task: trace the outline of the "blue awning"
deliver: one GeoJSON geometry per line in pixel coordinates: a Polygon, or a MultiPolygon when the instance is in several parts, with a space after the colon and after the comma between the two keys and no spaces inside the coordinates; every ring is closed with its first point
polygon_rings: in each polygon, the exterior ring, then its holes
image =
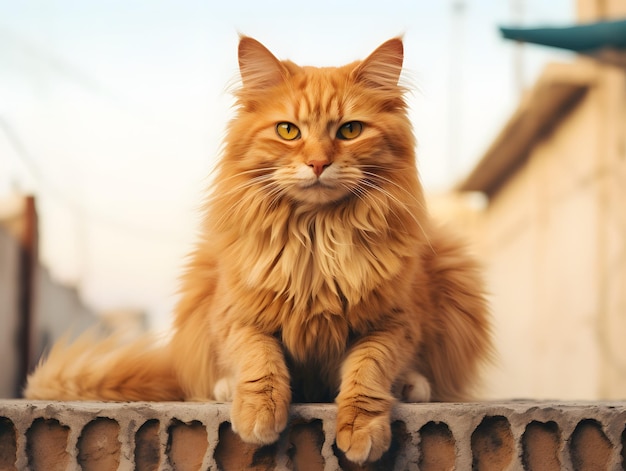
{"type": "Polygon", "coordinates": [[[505,39],[532,43],[584,53],[606,49],[626,49],[626,20],[615,20],[563,27],[525,28],[500,27],[500,31],[505,39]]]}

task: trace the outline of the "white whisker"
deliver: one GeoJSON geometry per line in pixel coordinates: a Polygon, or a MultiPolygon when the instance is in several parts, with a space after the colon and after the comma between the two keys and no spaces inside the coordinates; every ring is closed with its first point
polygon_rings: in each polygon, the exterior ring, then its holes
{"type": "MultiPolygon", "coordinates": [[[[389,200],[393,202],[401,209],[409,215],[419,228],[430,248],[432,248],[428,234],[425,230],[419,219],[407,204],[375,182],[367,179],[362,179],[359,184],[379,192],[389,200]]],[[[381,180],[396,187],[402,191],[423,208],[423,204],[410,192],[391,180],[370,172],[364,172],[365,175],[381,180]]],[[[398,215],[390,204],[389,209],[400,221],[401,219],[398,215]]],[[[405,232],[407,229],[405,226],[405,232]]]]}

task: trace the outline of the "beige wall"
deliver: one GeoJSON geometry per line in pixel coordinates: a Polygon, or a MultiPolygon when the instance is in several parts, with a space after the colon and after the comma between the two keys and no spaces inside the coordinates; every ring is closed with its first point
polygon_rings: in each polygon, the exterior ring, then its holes
{"type": "Polygon", "coordinates": [[[495,335],[499,357],[498,365],[489,372],[486,388],[487,396],[498,398],[542,398],[575,399],[626,398],[626,83],[624,70],[598,65],[598,80],[576,106],[560,118],[552,132],[544,135],[532,148],[527,160],[492,197],[475,232],[477,246],[485,262],[495,321],[495,335]]]}
{"type": "Polygon", "coordinates": [[[597,291],[598,307],[598,333],[602,357],[600,393],[603,397],[626,399],[626,69],[620,70],[613,68],[606,71],[605,86],[601,91],[598,107],[600,115],[608,117],[600,131],[599,139],[601,148],[596,180],[597,202],[600,223],[598,227],[598,263],[600,267],[597,291]]]}
{"type": "Polygon", "coordinates": [[[626,15],[626,0],[577,0],[577,16],[582,21],[591,21],[609,18],[614,18],[626,15]]]}

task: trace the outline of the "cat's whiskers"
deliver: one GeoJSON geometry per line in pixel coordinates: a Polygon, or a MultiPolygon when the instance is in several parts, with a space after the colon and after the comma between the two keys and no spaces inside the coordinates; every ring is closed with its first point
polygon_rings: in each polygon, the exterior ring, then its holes
{"type": "MultiPolygon", "coordinates": [[[[299,185],[298,178],[282,178],[280,185],[277,181],[274,172],[281,167],[264,167],[257,169],[251,169],[239,172],[223,180],[221,185],[223,189],[223,183],[247,176],[254,175],[223,192],[213,194],[211,200],[236,197],[231,204],[231,211],[223,214],[214,222],[218,228],[228,218],[243,211],[249,211],[251,206],[262,210],[261,218],[269,217],[272,209],[276,207],[287,193],[287,187],[299,185]],[[258,204],[261,200],[265,204],[258,204]]],[[[336,184],[345,189],[364,203],[369,205],[376,204],[376,212],[380,214],[390,213],[394,215],[399,222],[403,219],[398,213],[398,209],[410,216],[422,233],[430,246],[428,235],[417,217],[412,210],[409,202],[404,201],[390,191],[385,186],[392,186],[409,197],[410,201],[423,208],[424,204],[414,195],[392,179],[372,171],[365,170],[365,168],[380,169],[386,169],[380,165],[367,165],[360,168],[362,177],[357,179],[355,175],[344,175],[336,180],[336,184]]],[[[408,228],[404,227],[405,232],[409,233],[408,228]]]]}
{"type": "Polygon", "coordinates": [[[264,174],[252,178],[238,184],[230,188],[226,191],[217,192],[212,195],[212,199],[216,200],[230,197],[234,195],[240,198],[243,194],[247,195],[251,194],[250,189],[256,189],[264,191],[274,183],[274,180],[271,174],[264,174]]]}
{"type": "MultiPolygon", "coordinates": [[[[341,186],[345,188],[351,194],[365,204],[370,203],[363,197],[368,195],[368,192],[363,188],[357,185],[348,185],[344,183],[341,183],[341,186]]],[[[363,237],[370,242],[375,243],[375,240],[371,233],[375,231],[367,230],[359,231],[363,237]]],[[[375,198],[374,202],[378,205],[376,209],[380,212],[381,207],[383,204],[377,196],[371,195],[375,198]]]]}
{"type": "MultiPolygon", "coordinates": [[[[268,196],[275,199],[283,190],[276,183],[271,174],[263,174],[250,179],[232,187],[228,191],[214,194],[211,199],[214,202],[218,200],[231,199],[235,196],[234,200],[230,203],[230,211],[222,213],[219,218],[215,221],[215,226],[219,227],[223,224],[225,220],[240,212],[249,213],[251,207],[258,206],[259,201],[268,199],[268,196]]],[[[266,206],[264,215],[267,215],[268,208],[266,206]]],[[[270,205],[275,204],[271,201],[270,205]]]]}
{"type": "Polygon", "coordinates": [[[226,185],[223,185],[233,180],[241,178],[242,176],[259,174],[242,183],[231,188],[225,193],[216,194],[215,192],[211,195],[211,199],[218,198],[224,195],[228,195],[236,192],[248,185],[252,186],[257,183],[265,180],[271,178],[274,171],[279,169],[279,167],[263,167],[263,168],[241,171],[227,177],[221,177],[220,188],[226,185]]]}
{"type": "MultiPolygon", "coordinates": [[[[363,174],[394,186],[400,190],[409,197],[417,204],[423,209],[425,209],[424,203],[419,199],[411,192],[393,180],[389,178],[383,176],[378,173],[367,171],[362,169],[363,174]]],[[[370,168],[387,170],[391,170],[395,172],[402,172],[408,170],[415,170],[407,166],[406,169],[398,167],[399,168],[387,168],[380,166],[368,165],[363,168],[370,168]]]]}
{"type": "MultiPolygon", "coordinates": [[[[406,195],[416,204],[423,210],[426,211],[425,204],[423,200],[418,198],[412,193],[392,179],[386,177],[377,173],[372,172],[368,171],[362,169],[363,174],[375,180],[381,181],[385,183],[393,186],[398,189],[406,195]]],[[[365,167],[379,169],[377,168],[384,169],[385,167],[377,165],[369,165],[365,167]]],[[[417,219],[416,221],[426,238],[428,238],[427,235],[417,219]]],[[[391,170],[398,171],[403,171],[406,169],[399,168],[391,170]]],[[[412,168],[408,168],[405,170],[409,170],[412,168]]]]}
{"type": "Polygon", "coordinates": [[[278,184],[274,184],[269,191],[264,197],[269,202],[265,206],[264,212],[262,217],[264,218],[270,216],[270,212],[280,204],[280,202],[285,195],[286,194],[286,190],[278,184]]]}
{"type": "MultiPolygon", "coordinates": [[[[416,224],[422,233],[425,240],[432,250],[432,246],[427,233],[418,218],[407,204],[394,195],[388,190],[379,185],[375,184],[375,182],[367,179],[364,179],[359,183],[377,191],[397,205],[401,209],[405,211],[416,224]]],[[[401,221],[402,219],[394,210],[392,205],[388,205],[391,211],[401,221]]],[[[417,199],[408,192],[409,191],[403,190],[409,195],[417,202],[417,199]]],[[[375,174],[371,174],[370,177],[380,177],[375,174]]],[[[406,227],[404,227],[405,231],[409,232],[406,227]]],[[[397,188],[403,188],[396,184],[397,188]]],[[[387,179],[381,178],[384,182],[387,179]]]]}
{"type": "MultiPolygon", "coordinates": [[[[385,190],[371,181],[367,180],[362,180],[359,184],[361,191],[370,198],[365,204],[369,204],[376,203],[378,212],[384,214],[389,213],[394,216],[397,220],[401,222],[405,233],[410,233],[402,222],[402,218],[393,205],[390,204],[390,194],[385,190]],[[377,191],[371,191],[372,189],[377,191]]],[[[396,201],[396,206],[400,206],[405,213],[412,214],[403,202],[396,201]]]]}

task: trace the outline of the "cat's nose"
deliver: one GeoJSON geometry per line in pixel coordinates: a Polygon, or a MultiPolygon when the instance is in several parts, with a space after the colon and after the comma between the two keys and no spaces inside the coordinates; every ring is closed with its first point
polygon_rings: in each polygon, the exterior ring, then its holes
{"type": "Polygon", "coordinates": [[[330,161],[326,159],[322,159],[324,160],[308,160],[307,164],[313,171],[318,178],[326,168],[331,165],[330,161]]]}

